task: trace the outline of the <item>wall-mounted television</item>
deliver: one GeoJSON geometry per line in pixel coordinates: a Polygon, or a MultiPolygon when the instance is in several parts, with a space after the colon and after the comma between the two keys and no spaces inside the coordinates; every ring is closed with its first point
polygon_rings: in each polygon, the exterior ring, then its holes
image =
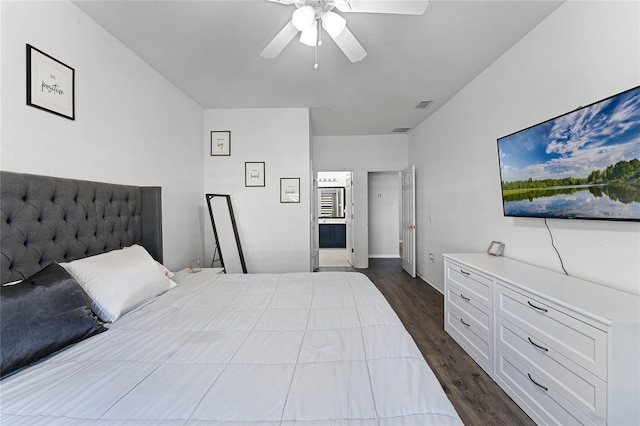
{"type": "Polygon", "coordinates": [[[498,148],[504,216],[529,217],[640,221],[640,86],[634,88],[498,139],[498,148]]]}

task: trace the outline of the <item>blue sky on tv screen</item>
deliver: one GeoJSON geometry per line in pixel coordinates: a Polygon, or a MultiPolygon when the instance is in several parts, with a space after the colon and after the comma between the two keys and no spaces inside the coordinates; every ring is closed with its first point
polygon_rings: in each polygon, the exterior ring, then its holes
{"type": "Polygon", "coordinates": [[[498,141],[502,180],[506,182],[519,180],[573,177],[580,178],[586,177],[595,169],[602,170],[608,166],[622,160],[640,159],[640,87],[631,90],[500,139],[498,141]]]}

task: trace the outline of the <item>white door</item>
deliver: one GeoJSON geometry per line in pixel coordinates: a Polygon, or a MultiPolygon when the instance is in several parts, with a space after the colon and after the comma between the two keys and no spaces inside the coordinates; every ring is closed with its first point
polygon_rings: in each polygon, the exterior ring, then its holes
{"type": "Polygon", "coordinates": [[[416,276],[416,263],[415,259],[416,251],[416,239],[415,200],[415,166],[413,165],[402,171],[402,265],[403,269],[409,273],[414,279],[416,276]]]}
{"type": "Polygon", "coordinates": [[[352,173],[350,172],[346,179],[345,190],[345,207],[346,229],[346,240],[347,260],[352,267],[354,263],[354,247],[353,224],[354,211],[353,204],[353,184],[352,173]]]}

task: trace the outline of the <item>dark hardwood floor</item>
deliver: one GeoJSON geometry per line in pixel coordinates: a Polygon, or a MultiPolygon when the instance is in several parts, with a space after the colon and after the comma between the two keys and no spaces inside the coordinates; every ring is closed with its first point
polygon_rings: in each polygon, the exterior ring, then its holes
{"type": "Polygon", "coordinates": [[[534,425],[534,423],[506,394],[463,350],[444,330],[444,296],[428,284],[419,278],[414,279],[402,270],[400,259],[369,259],[369,269],[339,268],[320,268],[320,271],[354,271],[363,273],[369,277],[387,299],[404,324],[437,377],[450,400],[466,425],[534,425]]]}

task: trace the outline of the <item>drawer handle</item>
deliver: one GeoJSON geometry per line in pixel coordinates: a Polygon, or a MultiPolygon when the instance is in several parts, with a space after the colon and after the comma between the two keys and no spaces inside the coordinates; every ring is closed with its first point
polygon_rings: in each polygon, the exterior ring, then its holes
{"type": "Polygon", "coordinates": [[[540,307],[537,306],[533,304],[529,301],[526,302],[533,308],[543,312],[548,312],[548,309],[540,307]]]}
{"type": "Polygon", "coordinates": [[[461,317],[460,322],[467,327],[471,327],[469,326],[472,324],[466,323],[461,317]]]}
{"type": "Polygon", "coordinates": [[[472,300],[471,299],[467,297],[465,297],[461,292],[460,296],[463,300],[468,301],[472,300]]]}
{"type": "Polygon", "coordinates": [[[528,337],[528,339],[531,344],[539,349],[544,350],[542,351],[548,352],[549,350],[549,349],[539,345],[532,341],[530,337],[528,337]]]}
{"type": "Polygon", "coordinates": [[[465,275],[468,276],[470,276],[470,272],[465,271],[462,269],[460,269],[460,272],[465,275]]]}
{"type": "Polygon", "coordinates": [[[548,388],[538,383],[533,379],[529,373],[527,373],[528,377],[531,381],[532,382],[537,386],[547,391],[549,390],[548,388]]]}

